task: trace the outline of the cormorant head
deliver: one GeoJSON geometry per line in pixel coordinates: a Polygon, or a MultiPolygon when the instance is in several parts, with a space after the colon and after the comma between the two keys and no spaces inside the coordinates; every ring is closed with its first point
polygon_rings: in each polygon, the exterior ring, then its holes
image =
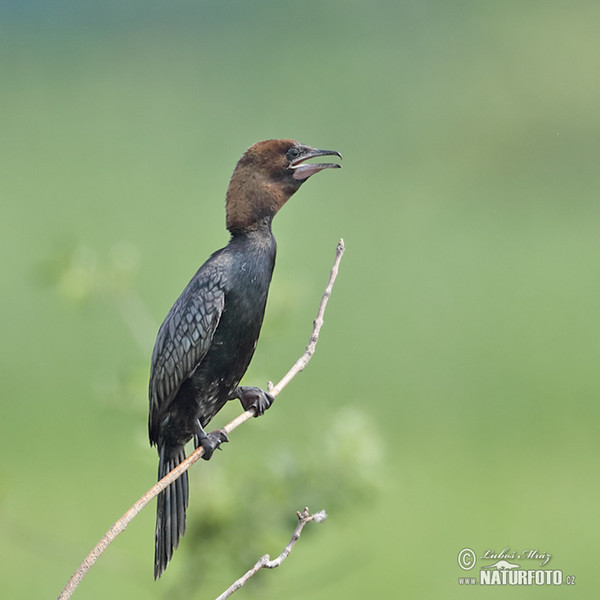
{"type": "Polygon", "coordinates": [[[233,173],[227,193],[226,205],[227,217],[227,228],[231,231],[256,229],[265,224],[270,224],[273,217],[285,203],[310,176],[324,169],[341,167],[338,163],[310,163],[305,161],[317,157],[334,155],[342,158],[338,151],[321,150],[310,147],[290,139],[261,141],[253,145],[246,151],[237,164],[233,173]]]}

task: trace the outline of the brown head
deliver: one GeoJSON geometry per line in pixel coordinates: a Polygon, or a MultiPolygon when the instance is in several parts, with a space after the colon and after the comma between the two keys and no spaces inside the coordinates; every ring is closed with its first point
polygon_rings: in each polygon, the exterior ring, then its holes
{"type": "Polygon", "coordinates": [[[226,226],[231,231],[246,231],[259,228],[262,224],[269,223],[275,214],[310,176],[324,169],[341,167],[336,163],[305,163],[309,159],[320,156],[335,155],[341,158],[340,152],[315,149],[290,139],[261,141],[251,146],[244,154],[236,165],[228,188],[226,200],[226,226]]]}

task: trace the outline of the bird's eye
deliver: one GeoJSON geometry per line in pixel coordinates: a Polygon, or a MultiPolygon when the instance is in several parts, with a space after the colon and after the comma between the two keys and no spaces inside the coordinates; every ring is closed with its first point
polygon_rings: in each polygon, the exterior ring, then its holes
{"type": "Polygon", "coordinates": [[[288,159],[291,161],[295,160],[300,154],[300,153],[299,149],[294,146],[288,150],[287,155],[288,159]]]}

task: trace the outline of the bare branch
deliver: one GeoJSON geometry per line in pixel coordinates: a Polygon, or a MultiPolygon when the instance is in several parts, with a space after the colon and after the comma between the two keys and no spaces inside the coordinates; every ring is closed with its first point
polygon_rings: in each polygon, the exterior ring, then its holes
{"type": "Polygon", "coordinates": [[[324,322],[324,313],[334,285],[338,272],[340,262],[345,249],[344,242],[341,238],[336,249],[336,256],[330,272],[329,280],[322,297],[316,317],[313,323],[313,330],[309,342],[304,353],[296,362],[284,377],[274,387],[270,387],[269,392],[274,396],[284,389],[291,380],[300,372],[304,369],[312,357],[319,337],[321,328],[324,322]]]}
{"type": "Polygon", "coordinates": [[[301,512],[297,512],[299,521],[288,544],[277,558],[271,560],[268,554],[261,557],[252,568],[236,581],[215,600],[224,600],[229,597],[236,591],[241,588],[244,584],[260,570],[264,568],[272,569],[280,566],[283,561],[288,557],[299,538],[304,527],[307,523],[313,521],[322,522],[327,516],[324,510],[314,514],[309,514],[308,507],[301,512]]]}
{"type": "MultiPolygon", "coordinates": [[[[65,600],[69,599],[83,578],[103,552],[149,502],[174,481],[203,455],[203,448],[199,447],[143,495],[106,533],[83,561],[59,595],[57,600],[65,600]]],[[[342,238],[337,245],[335,259],[330,274],[329,280],[320,303],[309,343],[304,353],[277,385],[268,388],[271,394],[276,397],[299,372],[303,370],[313,355],[323,321],[323,316],[337,275],[340,262],[345,249],[342,238]]],[[[224,426],[223,430],[228,434],[255,415],[252,409],[243,413],[224,426]]]]}

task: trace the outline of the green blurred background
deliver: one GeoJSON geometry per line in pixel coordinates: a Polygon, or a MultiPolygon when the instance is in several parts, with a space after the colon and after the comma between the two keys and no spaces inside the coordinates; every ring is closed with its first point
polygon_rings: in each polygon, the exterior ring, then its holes
{"type": "MultiPolygon", "coordinates": [[[[1,180],[0,226],[2,297],[0,520],[0,585],[3,598],[54,598],[102,533],[155,481],[157,457],[146,441],[148,363],[157,326],[191,275],[211,252],[225,243],[223,200],[229,176],[242,151],[256,140],[284,136],[344,153],[343,169],[313,177],[275,219],[279,253],[263,334],[246,382],[257,386],[279,379],[303,350],[340,236],[348,245],[314,361],[281,395],[268,415],[239,429],[216,460],[193,467],[189,530],[162,581],[152,582],[154,505],[144,510],[104,555],[79,587],[74,598],[214,598],[266,551],[276,556],[290,537],[296,508],[327,509],[329,520],[309,527],[289,560],[276,572],[262,572],[237,595],[242,598],[474,597],[457,579],[479,571],[462,572],[456,560],[461,548],[547,552],[553,556],[547,567],[576,577],[576,587],[510,587],[497,596],[598,598],[599,417],[600,85],[597,2],[341,1],[3,1],[0,8],[1,180]]],[[[217,427],[240,412],[231,405],[213,422],[217,427]]],[[[526,569],[538,569],[539,561],[515,561],[526,569]]]]}

